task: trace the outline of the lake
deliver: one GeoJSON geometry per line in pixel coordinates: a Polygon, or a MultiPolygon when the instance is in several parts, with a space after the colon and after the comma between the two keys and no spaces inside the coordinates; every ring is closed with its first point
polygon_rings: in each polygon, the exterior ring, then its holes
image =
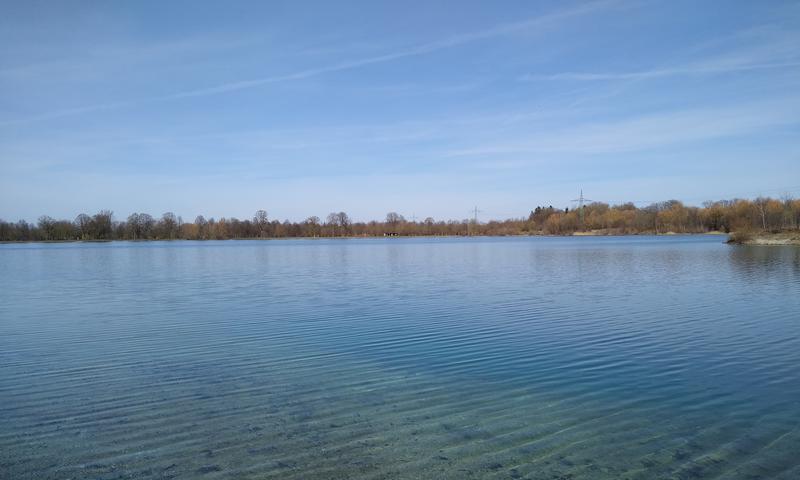
{"type": "Polygon", "coordinates": [[[800,479],[800,247],[729,247],[720,236],[564,238],[449,238],[41,244],[0,244],[0,479],[244,478],[309,479],[359,478],[700,479],[800,479]]]}

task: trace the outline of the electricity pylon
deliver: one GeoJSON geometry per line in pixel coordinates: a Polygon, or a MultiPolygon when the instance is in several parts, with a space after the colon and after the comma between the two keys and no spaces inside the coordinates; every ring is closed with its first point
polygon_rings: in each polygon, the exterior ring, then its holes
{"type": "Polygon", "coordinates": [[[580,197],[577,199],[573,199],[572,202],[577,202],[579,206],[579,215],[581,226],[585,225],[584,224],[584,203],[594,201],[589,199],[584,198],[582,188],[580,191],[580,197]]]}
{"type": "MultiPolygon", "coordinates": [[[[473,214],[473,221],[472,223],[477,226],[478,222],[478,213],[482,213],[481,212],[476,205],[471,211],[469,212],[473,214]]],[[[468,231],[468,235],[470,235],[470,223],[468,223],[467,226],[468,231]]]]}

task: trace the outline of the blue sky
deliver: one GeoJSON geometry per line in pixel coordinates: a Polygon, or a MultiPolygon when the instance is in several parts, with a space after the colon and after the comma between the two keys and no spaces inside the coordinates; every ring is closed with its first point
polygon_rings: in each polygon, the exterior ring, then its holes
{"type": "Polygon", "coordinates": [[[477,1],[421,2],[159,2],[0,2],[0,219],[34,219],[45,213],[62,219],[110,208],[120,219],[135,211],[246,218],[262,207],[274,218],[298,220],[343,209],[357,219],[381,218],[390,210],[412,217],[465,218],[476,204],[486,219],[523,216],[539,203],[565,207],[581,190],[594,201],[646,203],[674,198],[693,204],[712,199],[800,193],[800,2],[702,1],[618,1],[586,2],[477,1]]]}

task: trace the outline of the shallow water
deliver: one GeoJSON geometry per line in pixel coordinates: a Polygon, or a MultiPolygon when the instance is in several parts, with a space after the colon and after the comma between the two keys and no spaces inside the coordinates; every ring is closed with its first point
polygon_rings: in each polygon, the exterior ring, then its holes
{"type": "Polygon", "coordinates": [[[348,478],[479,478],[584,479],[800,478],[800,247],[728,247],[720,237],[682,237],[330,240],[0,245],[0,479],[244,478],[311,479],[348,478]]]}

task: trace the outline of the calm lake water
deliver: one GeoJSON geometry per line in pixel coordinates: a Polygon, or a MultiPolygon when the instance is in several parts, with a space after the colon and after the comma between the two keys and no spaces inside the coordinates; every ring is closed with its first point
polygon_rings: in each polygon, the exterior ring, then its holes
{"type": "Polygon", "coordinates": [[[330,240],[0,245],[0,479],[247,478],[306,479],[361,478],[694,479],[800,479],[800,247],[732,247],[716,236],[682,237],[330,240]]]}

